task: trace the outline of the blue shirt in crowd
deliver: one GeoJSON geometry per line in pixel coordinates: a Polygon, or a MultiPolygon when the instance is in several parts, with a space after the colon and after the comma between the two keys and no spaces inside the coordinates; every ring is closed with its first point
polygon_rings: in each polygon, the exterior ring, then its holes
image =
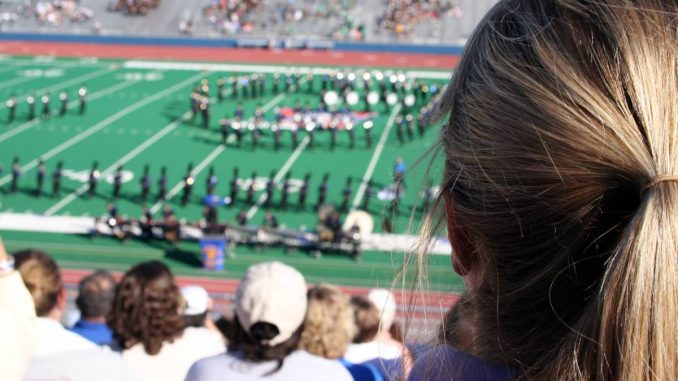
{"type": "Polygon", "coordinates": [[[107,345],[112,344],[113,338],[111,329],[104,323],[97,323],[84,320],[80,320],[69,330],[80,335],[98,345],[107,345]]]}
{"type": "Polygon", "coordinates": [[[354,381],[384,381],[385,379],[383,375],[373,366],[370,364],[354,364],[349,362],[343,358],[339,359],[339,361],[349,372],[353,378],[354,381]]]}

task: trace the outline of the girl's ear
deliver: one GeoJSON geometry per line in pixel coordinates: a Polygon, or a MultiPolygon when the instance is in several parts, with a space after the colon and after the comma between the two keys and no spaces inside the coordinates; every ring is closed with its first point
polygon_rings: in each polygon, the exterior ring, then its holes
{"type": "Polygon", "coordinates": [[[466,276],[474,270],[477,262],[475,245],[471,240],[466,227],[459,224],[456,217],[454,196],[450,193],[445,193],[445,206],[448,235],[449,240],[452,247],[451,260],[455,272],[461,276],[466,276]]]}

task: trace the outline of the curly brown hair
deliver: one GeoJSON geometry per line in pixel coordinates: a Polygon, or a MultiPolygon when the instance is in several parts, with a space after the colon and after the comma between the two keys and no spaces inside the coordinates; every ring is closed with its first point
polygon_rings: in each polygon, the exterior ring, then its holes
{"type": "Polygon", "coordinates": [[[169,269],[160,261],[148,261],[136,265],[127,272],[117,287],[112,309],[107,320],[114,334],[114,338],[123,350],[128,349],[139,343],[143,345],[145,352],[150,355],[155,355],[159,353],[164,342],[172,342],[183,334],[184,324],[180,311],[181,305],[181,294],[169,269]]]}

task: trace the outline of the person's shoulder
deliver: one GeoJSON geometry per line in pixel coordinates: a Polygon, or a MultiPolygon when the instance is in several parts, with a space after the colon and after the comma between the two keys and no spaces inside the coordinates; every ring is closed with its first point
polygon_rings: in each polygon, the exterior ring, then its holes
{"type": "Polygon", "coordinates": [[[408,379],[409,381],[430,380],[446,380],[455,379],[473,381],[506,381],[510,380],[515,376],[515,372],[509,368],[491,363],[479,358],[458,350],[450,346],[439,346],[431,350],[416,361],[411,371],[408,379]]]}
{"type": "Polygon", "coordinates": [[[225,352],[226,348],[224,339],[219,333],[204,327],[187,327],[184,331],[183,337],[178,342],[183,342],[188,346],[193,346],[200,350],[201,353],[205,354],[214,355],[225,352]]]}
{"type": "Polygon", "coordinates": [[[232,364],[241,363],[246,363],[237,355],[228,352],[199,360],[192,365],[189,370],[185,381],[193,381],[208,380],[220,378],[232,373],[234,368],[232,364]]]}
{"type": "Polygon", "coordinates": [[[343,380],[351,380],[353,379],[349,372],[343,364],[337,360],[332,360],[313,355],[305,351],[298,350],[292,353],[285,360],[285,367],[294,367],[301,370],[307,375],[319,375],[323,377],[324,381],[343,380]]]}
{"type": "Polygon", "coordinates": [[[81,380],[91,380],[95,379],[104,381],[135,380],[133,374],[123,361],[120,355],[109,350],[96,347],[88,349],[75,349],[43,356],[35,356],[29,364],[26,379],[56,379],[81,380]]]}
{"type": "Polygon", "coordinates": [[[38,342],[38,346],[35,355],[45,355],[53,353],[75,350],[96,350],[98,346],[80,335],[70,331],[65,328],[58,322],[44,318],[37,318],[37,326],[40,338],[38,342]]]}

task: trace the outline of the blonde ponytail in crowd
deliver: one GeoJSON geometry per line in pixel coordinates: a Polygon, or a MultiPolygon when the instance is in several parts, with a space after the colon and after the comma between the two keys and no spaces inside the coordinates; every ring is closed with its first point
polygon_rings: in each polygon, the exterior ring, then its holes
{"type": "Polygon", "coordinates": [[[453,200],[456,223],[466,231],[482,268],[479,286],[465,297],[475,317],[473,352],[481,358],[516,369],[521,380],[678,380],[678,180],[678,30],[678,1],[665,0],[505,0],[495,6],[475,32],[445,95],[441,111],[450,115],[440,141],[445,157],[444,181],[438,207],[444,194],[453,200]]]}

